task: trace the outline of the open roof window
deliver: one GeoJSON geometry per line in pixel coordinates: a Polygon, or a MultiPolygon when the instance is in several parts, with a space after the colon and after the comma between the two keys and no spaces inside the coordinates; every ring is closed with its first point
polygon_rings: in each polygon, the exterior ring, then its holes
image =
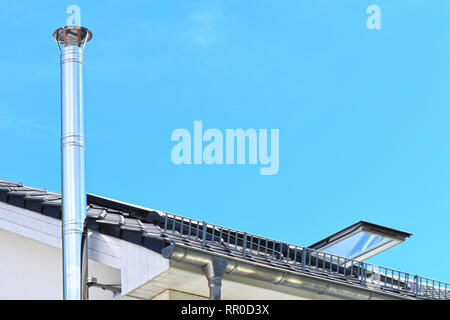
{"type": "Polygon", "coordinates": [[[412,234],[386,227],[363,221],[361,221],[320,241],[310,246],[309,248],[331,254],[357,260],[363,261],[390,248],[403,242],[406,238],[411,236],[412,234]]]}

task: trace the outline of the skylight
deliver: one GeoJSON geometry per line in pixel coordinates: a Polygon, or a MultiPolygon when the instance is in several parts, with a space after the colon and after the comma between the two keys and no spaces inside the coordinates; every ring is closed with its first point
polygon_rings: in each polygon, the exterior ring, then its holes
{"type": "Polygon", "coordinates": [[[309,248],[335,255],[362,261],[367,259],[405,241],[412,234],[401,231],[378,225],[363,221],[361,221],[309,247],[309,248]]]}

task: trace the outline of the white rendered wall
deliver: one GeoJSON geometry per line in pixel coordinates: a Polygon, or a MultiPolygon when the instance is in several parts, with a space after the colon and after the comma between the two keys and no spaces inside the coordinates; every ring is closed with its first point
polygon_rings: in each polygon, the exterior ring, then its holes
{"type": "MultiPolygon", "coordinates": [[[[62,262],[61,249],[0,229],[0,299],[62,299],[62,262]]],[[[99,283],[120,284],[120,270],[112,268],[89,259],[89,275],[97,278],[99,283]]],[[[122,297],[114,298],[111,292],[96,288],[89,288],[90,299],[117,299],[122,297]]]]}

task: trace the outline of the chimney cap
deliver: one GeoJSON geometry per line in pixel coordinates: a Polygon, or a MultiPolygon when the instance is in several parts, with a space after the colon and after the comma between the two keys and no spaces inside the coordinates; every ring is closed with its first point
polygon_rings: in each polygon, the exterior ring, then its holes
{"type": "Polygon", "coordinates": [[[70,26],[64,26],[58,29],[53,33],[53,37],[55,41],[59,44],[64,44],[64,46],[72,46],[76,45],[79,46],[83,45],[88,42],[92,39],[92,32],[88,29],[84,27],[72,25],[70,26]]]}

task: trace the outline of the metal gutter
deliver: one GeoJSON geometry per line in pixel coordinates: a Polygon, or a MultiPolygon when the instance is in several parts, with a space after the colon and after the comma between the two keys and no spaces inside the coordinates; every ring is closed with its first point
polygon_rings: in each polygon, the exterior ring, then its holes
{"type": "MultiPolygon", "coordinates": [[[[236,258],[231,258],[227,256],[214,253],[208,253],[176,243],[164,248],[161,254],[166,258],[178,262],[193,265],[203,269],[212,270],[219,260],[224,269],[222,275],[216,274],[222,280],[223,275],[231,275],[240,276],[271,283],[277,285],[305,290],[319,295],[323,295],[325,300],[327,296],[341,299],[360,300],[381,299],[398,300],[409,299],[406,297],[402,297],[387,293],[376,292],[372,290],[341,283],[304,274],[300,274],[254,263],[236,258]]],[[[207,273],[210,290],[210,300],[216,299],[220,296],[221,282],[217,281],[212,286],[207,273]]]]}

